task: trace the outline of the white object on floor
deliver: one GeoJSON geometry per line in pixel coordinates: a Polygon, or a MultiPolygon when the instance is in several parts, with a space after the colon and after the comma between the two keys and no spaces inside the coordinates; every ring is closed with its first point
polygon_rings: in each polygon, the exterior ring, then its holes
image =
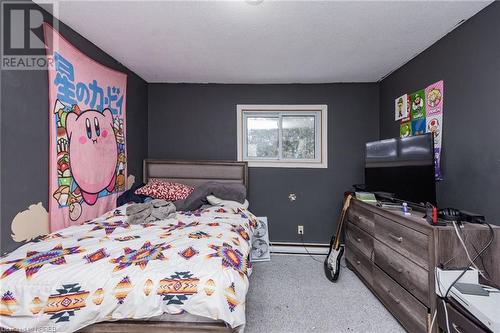
{"type": "Polygon", "coordinates": [[[266,261],[270,261],[270,246],[268,228],[268,224],[267,217],[257,217],[257,225],[252,229],[253,233],[251,241],[252,242],[251,259],[252,262],[266,261]]]}
{"type": "Polygon", "coordinates": [[[489,296],[485,296],[466,294],[462,293],[454,287],[450,291],[450,297],[456,300],[468,311],[476,318],[486,326],[493,332],[500,332],[500,319],[499,315],[500,311],[500,290],[490,287],[484,288],[489,291],[490,291],[489,296]]]}
{"type": "MultiPolygon", "coordinates": [[[[446,270],[436,267],[435,271],[436,275],[435,282],[435,290],[437,295],[444,298],[444,295],[450,286],[455,280],[464,270],[446,270]]],[[[457,282],[463,283],[467,283],[478,284],[478,271],[472,268],[467,271],[457,282]]]]}
{"type": "MultiPolygon", "coordinates": [[[[500,290],[490,287],[484,286],[484,289],[490,291],[489,296],[465,294],[461,292],[453,285],[448,296],[454,299],[458,302],[469,312],[486,326],[493,332],[500,332],[500,319],[499,315],[500,303],[500,290]]],[[[436,294],[443,298],[449,288],[464,270],[444,270],[436,267],[436,294]]],[[[479,273],[477,269],[473,268],[467,271],[457,282],[479,285],[479,273]]]]}

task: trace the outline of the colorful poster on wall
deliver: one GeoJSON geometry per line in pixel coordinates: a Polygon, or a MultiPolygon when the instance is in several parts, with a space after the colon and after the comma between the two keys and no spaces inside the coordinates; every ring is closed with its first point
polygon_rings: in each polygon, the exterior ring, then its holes
{"type": "Polygon", "coordinates": [[[401,138],[408,137],[412,135],[412,129],[411,122],[403,122],[405,123],[401,123],[400,128],[400,134],[401,138]]]}
{"type": "Polygon", "coordinates": [[[423,119],[426,117],[425,104],[425,91],[422,89],[410,95],[410,104],[411,116],[412,120],[423,119]]]}
{"type": "Polygon", "coordinates": [[[421,119],[411,120],[412,134],[413,136],[422,135],[426,133],[426,119],[425,118],[421,119]]]}
{"type": "Polygon", "coordinates": [[[441,165],[442,132],[444,97],[444,81],[439,81],[430,85],[425,89],[426,103],[426,133],[433,133],[434,137],[435,173],[436,180],[442,180],[441,165]]]}
{"type": "Polygon", "coordinates": [[[404,95],[399,97],[395,99],[395,119],[396,121],[404,119],[408,117],[409,116],[408,101],[408,95],[406,94],[404,95]]]}
{"type": "Polygon", "coordinates": [[[50,25],[44,24],[45,44],[53,46],[46,51],[50,66],[48,70],[49,86],[49,122],[50,126],[49,163],[49,209],[50,229],[53,231],[92,219],[114,208],[117,196],[124,190],[127,173],[126,140],[126,93],[127,75],[104,66],[85,55],[63,38],[50,25]]]}

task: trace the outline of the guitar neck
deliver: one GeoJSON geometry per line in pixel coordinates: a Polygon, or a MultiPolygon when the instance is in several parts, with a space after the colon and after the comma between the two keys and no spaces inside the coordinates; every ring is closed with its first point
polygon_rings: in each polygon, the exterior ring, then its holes
{"type": "Polygon", "coordinates": [[[343,226],[346,214],[350,204],[351,197],[350,193],[346,198],[343,205],[337,228],[337,230],[335,238],[334,249],[337,250],[340,248],[340,240],[342,233],[343,226]]]}

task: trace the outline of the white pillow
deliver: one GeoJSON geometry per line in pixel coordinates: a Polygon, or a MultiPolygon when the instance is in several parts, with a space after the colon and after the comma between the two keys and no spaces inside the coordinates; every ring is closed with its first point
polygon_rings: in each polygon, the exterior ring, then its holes
{"type": "Polygon", "coordinates": [[[221,205],[228,206],[236,208],[247,209],[249,205],[249,202],[245,199],[245,203],[240,203],[236,201],[224,200],[221,199],[212,195],[210,195],[206,197],[206,198],[210,205],[221,205]]]}

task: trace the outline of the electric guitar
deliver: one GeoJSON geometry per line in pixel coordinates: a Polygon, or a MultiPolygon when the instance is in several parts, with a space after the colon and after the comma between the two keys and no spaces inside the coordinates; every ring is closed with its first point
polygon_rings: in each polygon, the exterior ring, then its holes
{"type": "Polygon", "coordinates": [[[344,221],[346,216],[347,210],[349,207],[352,194],[348,194],[345,198],[338,224],[336,234],[335,236],[332,236],[330,244],[330,249],[327,257],[324,263],[324,268],[326,276],[331,282],[335,282],[338,278],[340,271],[340,261],[342,256],[344,252],[344,245],[340,243],[344,221]]]}

